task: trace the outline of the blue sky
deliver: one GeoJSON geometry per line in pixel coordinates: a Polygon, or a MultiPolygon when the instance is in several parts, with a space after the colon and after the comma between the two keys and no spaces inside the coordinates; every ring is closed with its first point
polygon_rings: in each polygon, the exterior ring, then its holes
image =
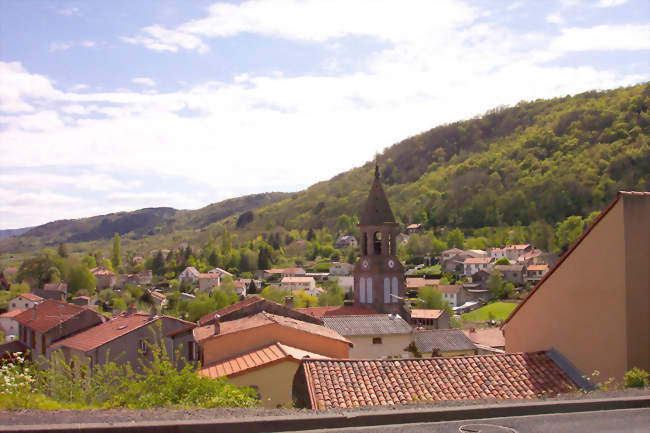
{"type": "Polygon", "coordinates": [[[646,82],[650,76],[650,3],[636,0],[480,1],[331,0],[167,1],[3,1],[0,9],[0,229],[24,227],[52,221],[155,206],[195,208],[235,196],[268,191],[296,191],[366,162],[377,152],[405,138],[447,122],[465,119],[500,105],[646,82]]]}

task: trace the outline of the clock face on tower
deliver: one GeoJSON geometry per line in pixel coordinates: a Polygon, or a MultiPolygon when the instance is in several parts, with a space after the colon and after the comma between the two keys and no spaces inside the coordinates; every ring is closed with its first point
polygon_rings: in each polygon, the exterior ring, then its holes
{"type": "Polygon", "coordinates": [[[387,263],[388,265],[388,267],[392,269],[395,265],[395,263],[393,259],[389,259],[387,263]]]}
{"type": "Polygon", "coordinates": [[[368,261],[369,260],[365,259],[362,262],[362,267],[365,269],[369,268],[368,267],[368,261]]]}

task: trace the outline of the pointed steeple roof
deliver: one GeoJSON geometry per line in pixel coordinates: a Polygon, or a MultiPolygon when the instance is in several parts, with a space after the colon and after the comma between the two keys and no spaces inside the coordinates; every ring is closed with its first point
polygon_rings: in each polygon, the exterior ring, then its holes
{"type": "Polygon", "coordinates": [[[360,221],[360,225],[381,225],[387,223],[396,223],[395,219],[384,191],[380,179],[380,174],[378,165],[375,166],[375,176],[366,204],[365,209],[362,214],[360,221]]]}

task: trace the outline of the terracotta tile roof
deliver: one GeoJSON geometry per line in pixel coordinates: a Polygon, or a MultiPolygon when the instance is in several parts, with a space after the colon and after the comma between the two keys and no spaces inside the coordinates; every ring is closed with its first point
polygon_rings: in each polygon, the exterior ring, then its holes
{"type": "Polygon", "coordinates": [[[200,273],[199,275],[199,279],[219,279],[220,277],[221,276],[217,273],[200,273]]]}
{"type": "Polygon", "coordinates": [[[554,395],[575,389],[576,385],[549,357],[546,352],[535,352],[456,357],[379,360],[303,360],[294,381],[294,395],[301,386],[300,378],[306,382],[307,395],[313,409],[322,409],[401,404],[415,402],[443,400],[462,400],[488,398],[509,399],[535,398],[541,395],[554,395]]]}
{"type": "Polygon", "coordinates": [[[514,245],[509,245],[504,248],[507,250],[523,250],[531,246],[529,245],[531,244],[512,244],[514,245]]]}
{"type": "Polygon", "coordinates": [[[416,319],[438,319],[442,314],[445,310],[427,309],[411,309],[411,318],[416,319]]]}
{"type": "Polygon", "coordinates": [[[519,303],[502,324],[502,328],[514,317],[523,306],[537,291],[544,283],[562,264],[567,258],[591,232],[596,225],[607,215],[620,199],[625,196],[634,197],[650,198],[650,192],[641,192],[619,191],[616,196],[591,224],[569,248],[548,272],[545,273],[542,278],[529,293],[523,301],[519,303]]]}
{"type": "Polygon", "coordinates": [[[306,322],[292,318],[276,315],[263,311],[252,316],[230,321],[220,323],[220,330],[218,335],[214,333],[215,328],[212,324],[200,327],[194,329],[194,336],[196,341],[202,341],[211,338],[217,338],[223,335],[231,334],[263,326],[277,324],[281,326],[292,328],[304,332],[318,335],[350,344],[352,347],[352,343],[335,331],[324,326],[306,322]]]}
{"type": "Polygon", "coordinates": [[[114,272],[104,268],[100,267],[96,267],[89,270],[93,275],[97,276],[98,275],[107,275],[112,276],[116,274],[114,272]]]}
{"type": "Polygon", "coordinates": [[[456,351],[475,350],[476,346],[461,330],[455,329],[441,329],[437,330],[419,330],[414,332],[414,341],[419,351],[423,353],[429,353],[437,349],[443,352],[456,351]]]}
{"type": "Polygon", "coordinates": [[[128,315],[122,314],[102,324],[93,327],[56,342],[52,348],[67,347],[86,352],[101,346],[146,325],[151,324],[165,317],[177,321],[192,325],[190,322],[168,316],[159,316],[153,319],[149,313],[138,312],[128,315]]]}
{"type": "Polygon", "coordinates": [[[51,290],[58,291],[67,292],[67,283],[61,282],[57,283],[48,283],[44,284],[43,289],[44,290],[51,290]]]}
{"type": "Polygon", "coordinates": [[[411,326],[403,319],[399,315],[379,314],[374,315],[339,316],[331,317],[324,317],[323,320],[325,326],[344,336],[371,335],[395,335],[410,334],[412,330],[411,326]]]}
{"type": "Polygon", "coordinates": [[[24,311],[26,311],[23,309],[16,309],[0,314],[0,318],[13,318],[18,315],[24,311]]]}
{"type": "Polygon", "coordinates": [[[364,315],[379,314],[376,310],[368,307],[349,305],[345,305],[343,306],[325,306],[301,308],[297,308],[296,311],[316,317],[322,318],[325,317],[341,316],[360,315],[364,315]]]}
{"type": "Polygon", "coordinates": [[[264,270],[265,273],[274,274],[280,274],[284,273],[284,269],[273,268],[271,269],[264,270]]]}
{"type": "Polygon", "coordinates": [[[406,289],[415,289],[426,286],[433,286],[438,285],[440,280],[427,279],[420,277],[406,277],[406,289]]]}
{"type": "Polygon", "coordinates": [[[231,358],[208,365],[198,371],[198,375],[213,378],[225,376],[231,377],[247,373],[253,370],[271,365],[284,360],[290,360],[298,363],[302,358],[321,359],[329,359],[328,357],[276,342],[271,344],[231,358]]]}
{"type": "Polygon", "coordinates": [[[77,296],[72,299],[74,300],[78,299],[85,300],[90,300],[90,297],[88,296],[80,295],[82,296],[77,296]]]}
{"type": "Polygon", "coordinates": [[[505,347],[505,338],[501,329],[499,328],[493,328],[475,329],[473,328],[469,330],[463,330],[463,332],[473,343],[485,346],[494,347],[505,347]]]}
{"type": "Polygon", "coordinates": [[[160,300],[165,300],[167,299],[165,295],[162,293],[155,291],[153,291],[153,290],[149,292],[153,298],[156,298],[160,300]]]}
{"type": "Polygon", "coordinates": [[[289,283],[308,283],[315,282],[314,278],[312,277],[283,277],[281,281],[282,284],[289,283]]]}
{"type": "Polygon", "coordinates": [[[542,264],[538,265],[529,265],[527,268],[528,271],[544,271],[548,270],[548,265],[546,264],[542,264]]]}
{"type": "Polygon", "coordinates": [[[15,317],[15,320],[24,325],[41,333],[45,333],[51,329],[77,316],[89,308],[83,307],[61,301],[53,300],[46,300],[24,311],[15,317]]]}
{"type": "Polygon", "coordinates": [[[17,296],[23,297],[23,298],[33,302],[39,302],[44,300],[44,298],[32,293],[24,293],[17,296]]]}
{"type": "Polygon", "coordinates": [[[444,293],[451,294],[456,294],[460,290],[462,286],[460,285],[440,285],[436,288],[440,291],[444,293]]]}
{"type": "Polygon", "coordinates": [[[493,259],[489,257],[469,257],[464,260],[465,265],[466,264],[487,264],[491,263],[493,259]]]}
{"type": "Polygon", "coordinates": [[[305,272],[306,271],[302,268],[298,267],[290,267],[282,270],[284,274],[304,274],[305,272]]]}

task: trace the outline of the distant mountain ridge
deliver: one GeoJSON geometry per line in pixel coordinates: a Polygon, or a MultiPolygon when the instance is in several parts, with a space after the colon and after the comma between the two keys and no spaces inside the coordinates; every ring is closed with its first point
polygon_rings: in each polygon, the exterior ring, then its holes
{"type": "Polygon", "coordinates": [[[0,239],[6,238],[9,237],[21,235],[21,234],[26,232],[32,229],[34,227],[25,227],[27,228],[10,229],[6,229],[0,230],[0,239]]]}

